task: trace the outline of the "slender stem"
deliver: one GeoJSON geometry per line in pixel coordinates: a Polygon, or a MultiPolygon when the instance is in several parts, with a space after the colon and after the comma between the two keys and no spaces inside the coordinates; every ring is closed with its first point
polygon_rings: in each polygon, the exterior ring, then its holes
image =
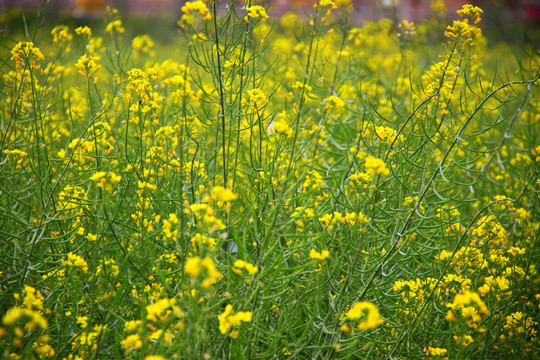
{"type": "Polygon", "coordinates": [[[223,71],[221,61],[221,53],[218,23],[217,0],[212,1],[213,13],[213,18],[215,41],[216,70],[216,80],[218,81],[219,97],[219,102],[218,119],[221,124],[222,160],[223,187],[227,188],[227,154],[226,131],[225,103],[223,71]]]}

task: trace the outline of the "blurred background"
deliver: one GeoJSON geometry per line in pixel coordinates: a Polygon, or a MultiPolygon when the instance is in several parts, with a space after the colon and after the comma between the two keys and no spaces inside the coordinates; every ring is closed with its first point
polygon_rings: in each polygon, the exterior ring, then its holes
{"type": "MultiPolygon", "coordinates": [[[[47,4],[48,8],[56,12],[71,13],[76,16],[98,16],[103,13],[107,5],[117,8],[129,15],[142,16],[165,14],[172,12],[179,13],[184,1],[180,0],[48,0],[47,4]]],[[[356,12],[367,17],[371,15],[381,15],[390,8],[397,10],[398,17],[412,21],[421,19],[429,15],[432,0],[352,0],[355,6],[356,12]]],[[[485,9],[494,7],[503,11],[502,16],[507,19],[516,19],[529,20],[538,23],[540,19],[540,0],[478,0],[474,1],[454,0],[444,0],[448,12],[453,13],[465,3],[470,3],[485,9]]],[[[285,12],[301,8],[313,2],[313,0],[273,0],[271,10],[278,15],[285,12]]],[[[45,1],[42,0],[0,0],[0,11],[6,12],[12,9],[32,9],[45,1]]]]}
{"type": "MultiPolygon", "coordinates": [[[[372,21],[387,17],[397,22],[402,19],[417,21],[431,17],[437,12],[438,17],[458,18],[455,11],[468,2],[484,9],[483,26],[488,37],[508,41],[524,40],[528,42],[538,43],[540,39],[540,0],[380,0],[352,0],[355,10],[353,17],[355,25],[359,26],[366,21],[372,21]],[[445,6],[435,9],[434,3],[444,3],[445,6]]],[[[46,2],[48,20],[65,22],[69,17],[77,22],[101,19],[106,12],[106,6],[118,8],[128,21],[134,22],[138,26],[149,26],[161,30],[174,26],[181,13],[181,8],[186,1],[180,0],[18,0],[0,0],[0,14],[8,14],[4,17],[0,16],[1,26],[14,25],[20,20],[20,12],[30,13],[46,2]]],[[[314,0],[274,0],[263,2],[270,3],[269,13],[278,17],[290,10],[302,15],[304,9],[314,2],[314,0]]],[[[222,5],[230,2],[223,0],[222,5]]],[[[243,2],[237,0],[238,5],[243,2]]]]}

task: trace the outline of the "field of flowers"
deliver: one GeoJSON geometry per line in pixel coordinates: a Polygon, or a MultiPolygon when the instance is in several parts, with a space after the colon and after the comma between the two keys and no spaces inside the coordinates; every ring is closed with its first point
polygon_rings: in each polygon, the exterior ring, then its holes
{"type": "Polygon", "coordinates": [[[0,358],[18,359],[535,359],[539,358],[540,277],[538,273],[540,221],[540,103],[538,88],[540,57],[535,48],[488,43],[482,32],[482,9],[466,4],[452,19],[445,19],[443,1],[433,1],[431,18],[417,24],[385,19],[356,27],[350,19],[352,7],[347,0],[321,0],[303,14],[288,13],[279,18],[268,17],[267,8],[201,1],[186,2],[179,17],[175,42],[161,43],[147,35],[130,36],[121,13],[111,8],[102,26],[43,26],[39,20],[26,22],[26,32],[1,33],[0,46],[0,358]]]}

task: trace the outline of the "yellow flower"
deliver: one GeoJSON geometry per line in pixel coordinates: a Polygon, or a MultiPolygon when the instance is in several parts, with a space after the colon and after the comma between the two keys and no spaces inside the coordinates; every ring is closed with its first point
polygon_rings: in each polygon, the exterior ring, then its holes
{"type": "Polygon", "coordinates": [[[243,260],[237,259],[239,260],[236,260],[232,268],[233,272],[237,274],[242,274],[242,269],[245,269],[248,273],[249,275],[253,275],[257,273],[258,271],[258,267],[250,263],[243,260]]]}
{"type": "Polygon", "coordinates": [[[69,28],[65,25],[61,25],[54,27],[50,34],[53,36],[53,43],[58,45],[61,46],[65,43],[70,41],[72,39],[72,35],[69,32],[69,28]]]}
{"type": "Polygon", "coordinates": [[[11,51],[12,55],[11,60],[15,60],[17,69],[24,69],[28,64],[32,70],[39,69],[40,66],[36,64],[36,62],[45,60],[45,59],[39,48],[35,47],[34,46],[33,42],[19,42],[11,51]]]}
{"type": "Polygon", "coordinates": [[[139,58],[140,54],[140,53],[147,54],[151,57],[155,57],[155,52],[152,50],[155,44],[151,37],[145,34],[140,36],[135,37],[132,41],[132,47],[134,51],[134,56],[139,58]]]}
{"type": "Polygon", "coordinates": [[[358,328],[362,330],[374,329],[384,322],[379,313],[378,307],[370,302],[358,302],[353,305],[345,315],[348,319],[353,320],[359,320],[358,328]]]}
{"type": "Polygon", "coordinates": [[[297,81],[292,85],[292,89],[299,91],[303,90],[306,92],[310,92],[312,89],[312,87],[306,84],[305,85],[301,82],[297,81]]]}
{"type": "Polygon", "coordinates": [[[7,149],[3,151],[6,155],[7,155],[9,160],[12,161],[16,162],[16,164],[17,168],[21,167],[24,164],[28,154],[25,151],[16,149],[11,150],[7,149]]]}
{"type": "Polygon", "coordinates": [[[42,310],[43,308],[43,295],[41,295],[41,293],[31,286],[25,285],[24,288],[24,299],[23,303],[24,307],[28,308],[29,309],[33,309],[31,308],[42,310]]]}
{"type": "Polygon", "coordinates": [[[138,187],[140,190],[139,189],[138,194],[140,197],[142,193],[139,193],[139,191],[143,191],[146,189],[153,191],[157,189],[157,187],[156,185],[145,182],[138,181],[138,187]]]}
{"type": "MultiPolygon", "coordinates": [[[[223,230],[227,227],[222,221],[213,215],[214,213],[213,209],[207,204],[202,203],[200,204],[192,204],[187,208],[185,209],[185,213],[189,215],[194,215],[199,222],[198,224],[201,229],[205,228],[212,233],[218,230],[223,230]]],[[[230,204],[226,203],[223,206],[226,211],[228,211],[230,204]]]]}
{"type": "Polygon", "coordinates": [[[75,29],[75,33],[78,35],[82,36],[83,35],[88,37],[89,38],[91,37],[92,33],[91,28],[90,28],[87,26],[80,26],[75,29]]]}
{"type": "MultiPolygon", "coordinates": [[[[242,322],[252,322],[252,313],[243,311],[234,312],[232,305],[228,304],[225,309],[223,313],[218,316],[220,333],[225,334],[233,327],[240,326],[242,322]]],[[[230,336],[234,338],[238,336],[238,332],[231,332],[230,336]]]]}
{"type": "Polygon", "coordinates": [[[128,336],[123,340],[121,342],[121,346],[128,352],[141,348],[143,343],[138,334],[133,334],[128,336]]]}
{"type": "Polygon", "coordinates": [[[199,1],[190,2],[186,2],[184,6],[180,9],[187,15],[191,15],[189,16],[197,15],[202,16],[205,21],[212,19],[212,16],[206,4],[202,1],[198,0],[199,1]]]}
{"type": "Polygon", "coordinates": [[[292,136],[293,132],[289,125],[290,122],[289,117],[286,111],[284,111],[276,115],[276,116],[269,125],[268,130],[269,133],[272,134],[276,133],[282,135],[286,135],[288,139],[292,136]]]}
{"type": "Polygon", "coordinates": [[[62,260],[63,265],[72,267],[84,273],[88,273],[88,265],[86,261],[81,257],[78,255],[71,252],[67,254],[67,260],[63,259],[62,260]]]}
{"type": "Polygon", "coordinates": [[[481,21],[480,14],[482,14],[483,10],[479,7],[468,4],[464,4],[466,5],[463,5],[462,9],[456,11],[458,15],[462,18],[467,18],[471,17],[474,18],[474,23],[476,24],[481,21]]]}
{"type": "Polygon", "coordinates": [[[366,183],[371,182],[373,176],[365,172],[357,172],[350,175],[349,180],[350,184],[357,186],[359,186],[366,183]]]}
{"type": "Polygon", "coordinates": [[[334,1],[330,0],[320,0],[319,2],[319,6],[324,7],[324,6],[328,6],[335,7],[335,5],[334,1]]]}
{"type": "Polygon", "coordinates": [[[452,322],[457,321],[458,315],[467,320],[470,326],[474,327],[473,323],[478,323],[483,317],[489,314],[486,304],[481,299],[477,293],[469,291],[465,291],[462,293],[456,295],[452,303],[446,305],[449,309],[446,316],[446,319],[452,322]]]}
{"type": "Polygon", "coordinates": [[[211,202],[209,201],[215,202],[218,207],[223,208],[227,211],[229,211],[231,206],[230,202],[237,199],[239,196],[229,189],[222,186],[216,186],[211,189],[210,194],[204,197],[203,200],[205,202],[211,202]]]}
{"type": "Polygon", "coordinates": [[[348,334],[352,332],[352,331],[351,327],[347,324],[342,324],[340,328],[341,328],[342,331],[348,334]]]}
{"type": "Polygon", "coordinates": [[[244,105],[250,105],[258,109],[262,108],[267,102],[268,104],[268,100],[265,94],[262,90],[258,89],[247,90],[248,97],[242,101],[244,105]]]}
{"type": "Polygon", "coordinates": [[[448,350],[444,348],[432,347],[428,347],[428,354],[434,356],[442,356],[446,355],[447,351],[448,350]]]}
{"type": "Polygon", "coordinates": [[[396,139],[396,135],[397,135],[396,131],[389,127],[380,126],[376,126],[375,129],[375,133],[378,138],[384,142],[391,145],[395,138],[396,142],[400,142],[404,141],[404,137],[405,136],[401,135],[396,139]]]}
{"type": "Polygon", "coordinates": [[[388,175],[390,172],[383,161],[370,155],[368,155],[365,160],[364,166],[366,169],[366,173],[367,173],[372,176],[377,174],[388,175]]]}
{"type": "Polygon", "coordinates": [[[455,20],[452,25],[447,27],[447,31],[444,33],[446,37],[452,38],[456,38],[460,37],[471,38],[472,34],[476,32],[476,28],[470,26],[467,20],[455,20]]]}
{"type": "Polygon", "coordinates": [[[34,310],[27,308],[16,306],[9,309],[2,319],[3,325],[13,325],[17,322],[22,320],[26,321],[25,328],[30,331],[34,331],[36,328],[47,329],[48,325],[47,320],[38,312],[34,310]]]}
{"type": "Polygon", "coordinates": [[[201,271],[200,263],[201,259],[200,257],[191,257],[186,260],[186,262],[184,266],[184,272],[194,277],[198,277],[200,275],[201,271]]]}
{"type": "MultiPolygon", "coordinates": [[[[319,8],[327,8],[327,12],[326,15],[330,15],[331,11],[337,9],[337,6],[334,1],[330,0],[320,0],[319,3],[315,3],[313,6],[318,9],[319,8]]],[[[324,22],[324,18],[322,18],[323,23],[324,22]]]]}
{"type": "Polygon", "coordinates": [[[175,241],[178,237],[178,232],[177,225],[179,222],[177,215],[173,213],[171,213],[170,215],[169,213],[169,218],[165,220],[163,220],[162,233],[164,237],[165,242],[167,243],[171,240],[175,241]]]}
{"type": "Polygon", "coordinates": [[[146,319],[155,323],[159,322],[163,323],[166,322],[170,315],[172,314],[178,318],[184,317],[184,314],[180,308],[176,304],[176,299],[169,299],[165,298],[157,301],[152,304],[146,306],[147,314],[146,319]]]}
{"type": "Polygon", "coordinates": [[[398,24],[398,32],[397,36],[403,41],[411,41],[416,35],[416,29],[415,24],[404,19],[398,24]]]}
{"type": "Polygon", "coordinates": [[[211,249],[215,247],[216,243],[216,239],[197,233],[194,237],[192,237],[190,241],[192,245],[195,249],[199,246],[207,246],[211,249]]]}
{"type": "Polygon", "coordinates": [[[122,21],[119,19],[115,20],[114,20],[109,23],[106,28],[106,32],[109,32],[112,36],[114,33],[115,32],[119,33],[123,33],[125,32],[125,28],[122,25],[122,21]]]}
{"type": "Polygon", "coordinates": [[[327,250],[323,250],[320,252],[316,251],[315,249],[311,249],[310,252],[309,257],[312,259],[317,260],[320,262],[322,262],[326,260],[329,256],[329,251],[327,250]]]}
{"type": "Polygon", "coordinates": [[[537,146],[531,150],[532,155],[533,155],[536,162],[540,162],[540,145],[538,146],[537,146]]]}
{"type": "Polygon", "coordinates": [[[249,22],[249,18],[260,18],[262,23],[263,22],[264,22],[269,18],[264,7],[258,5],[254,5],[247,8],[248,13],[244,18],[245,22],[249,22]]]}
{"type": "Polygon", "coordinates": [[[462,44],[463,48],[467,45],[473,45],[473,36],[477,34],[481,33],[481,29],[475,26],[477,24],[482,20],[480,16],[483,12],[480,8],[468,4],[464,5],[462,9],[457,11],[460,16],[462,20],[458,20],[454,21],[452,25],[447,27],[447,31],[445,33],[446,37],[458,39],[459,38],[463,38],[464,40],[462,44]]]}
{"type": "Polygon", "coordinates": [[[97,71],[101,69],[101,65],[96,64],[96,58],[91,55],[85,54],[79,58],[75,66],[76,66],[80,75],[87,76],[89,80],[97,71]]]}
{"type": "Polygon", "coordinates": [[[97,183],[98,187],[103,189],[108,192],[112,192],[114,183],[117,183],[123,178],[119,175],[117,175],[113,172],[106,172],[100,171],[91,176],[90,179],[91,180],[97,183]]]}
{"type": "Polygon", "coordinates": [[[106,272],[109,276],[111,275],[115,277],[119,274],[119,268],[114,259],[102,259],[100,264],[96,269],[96,276],[97,276],[103,272],[104,272],[104,267],[107,271],[106,272]]]}
{"type": "Polygon", "coordinates": [[[315,170],[311,170],[313,171],[309,171],[304,182],[302,186],[302,192],[305,192],[311,190],[319,190],[323,188],[324,184],[321,174],[315,170]]]}
{"type": "Polygon", "coordinates": [[[42,355],[47,358],[53,358],[56,354],[55,350],[48,344],[43,344],[44,341],[40,342],[39,341],[35,344],[39,346],[36,347],[36,352],[40,355],[42,355]]]}
{"type": "Polygon", "coordinates": [[[469,345],[473,342],[473,338],[469,335],[458,336],[454,335],[453,338],[458,345],[465,347],[469,345]]]}
{"type": "Polygon", "coordinates": [[[345,102],[341,99],[338,97],[333,95],[329,97],[328,97],[323,100],[325,104],[325,108],[328,110],[332,109],[338,110],[342,109],[345,105],[345,102]]]}
{"type": "Polygon", "coordinates": [[[212,258],[207,257],[202,259],[198,256],[188,258],[184,266],[184,272],[194,278],[202,277],[202,282],[201,284],[203,288],[209,288],[212,284],[216,282],[221,278],[222,274],[218,271],[212,258]]]}

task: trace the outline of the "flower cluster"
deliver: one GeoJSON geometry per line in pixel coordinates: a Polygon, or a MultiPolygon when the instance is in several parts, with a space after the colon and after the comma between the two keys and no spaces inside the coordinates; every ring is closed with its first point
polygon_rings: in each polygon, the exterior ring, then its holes
{"type": "Polygon", "coordinates": [[[195,280],[200,281],[201,286],[206,289],[219,280],[223,275],[216,269],[215,263],[213,259],[208,257],[202,258],[195,256],[187,259],[184,266],[184,272],[189,275],[195,280]]]}
{"type": "Polygon", "coordinates": [[[233,329],[240,326],[242,322],[251,322],[253,318],[253,313],[246,311],[234,311],[232,305],[228,304],[223,312],[218,317],[219,325],[219,329],[222,334],[228,334],[231,338],[236,339],[239,335],[238,331],[233,329]]]}
{"type": "Polygon", "coordinates": [[[455,322],[459,319],[465,320],[470,327],[476,327],[482,318],[489,314],[489,311],[484,301],[483,302],[477,293],[469,291],[464,291],[463,293],[457,294],[454,298],[453,302],[446,305],[449,309],[445,318],[451,322],[455,322]]]}
{"type": "MultiPolygon", "coordinates": [[[[384,321],[380,315],[378,307],[370,302],[362,301],[363,302],[358,302],[352,305],[348,311],[343,314],[347,320],[351,320],[355,323],[357,328],[361,330],[367,330],[374,329],[384,323],[384,321]]],[[[352,327],[346,323],[340,328],[346,333],[352,333],[352,327]]]]}
{"type": "Polygon", "coordinates": [[[49,325],[47,320],[44,316],[45,309],[43,304],[44,298],[42,294],[38,290],[33,287],[26,285],[22,296],[17,293],[13,296],[20,304],[9,308],[2,318],[2,325],[5,327],[0,327],[0,343],[5,355],[10,354],[10,356],[15,358],[17,349],[23,348],[23,342],[30,342],[34,345],[30,356],[45,357],[54,357],[56,353],[49,343],[50,337],[43,332],[48,329],[49,325]]]}
{"type": "Polygon", "coordinates": [[[245,21],[249,23],[250,19],[260,19],[260,22],[265,22],[269,17],[266,12],[265,8],[259,5],[254,5],[247,8],[247,14],[244,18],[245,21]]]}
{"type": "Polygon", "coordinates": [[[35,47],[33,42],[19,42],[11,51],[11,60],[15,60],[17,69],[22,70],[27,67],[32,70],[36,70],[40,68],[39,61],[44,61],[45,58],[41,51],[38,47],[35,47]]]}

